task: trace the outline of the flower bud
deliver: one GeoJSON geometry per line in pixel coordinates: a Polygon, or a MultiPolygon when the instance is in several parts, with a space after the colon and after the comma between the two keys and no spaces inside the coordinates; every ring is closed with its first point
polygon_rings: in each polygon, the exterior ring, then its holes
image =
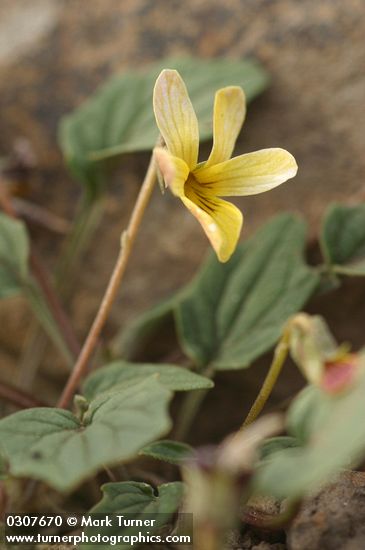
{"type": "Polygon", "coordinates": [[[337,393],[348,389],[354,382],[364,360],[362,354],[349,353],[349,346],[345,344],[338,346],[323,319],[318,316],[312,316],[302,313],[292,318],[288,325],[290,353],[293,359],[309,382],[320,387],[328,393],[337,393]]]}

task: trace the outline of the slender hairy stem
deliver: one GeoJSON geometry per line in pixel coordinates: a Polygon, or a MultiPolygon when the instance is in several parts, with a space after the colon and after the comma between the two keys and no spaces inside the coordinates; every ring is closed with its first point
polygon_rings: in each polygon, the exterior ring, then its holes
{"type": "Polygon", "coordinates": [[[289,330],[285,329],[283,335],[275,349],[273,360],[259,393],[246,418],[241,428],[243,429],[254,421],[261,412],[269,397],[281,371],[288,354],[289,347],[289,330]]]}
{"type": "Polygon", "coordinates": [[[98,341],[99,336],[109,314],[114,301],[117,295],[121,281],[125,272],[132,249],[147,205],[156,182],[156,171],[154,159],[152,155],[150,162],[144,181],[142,185],[126,231],[122,234],[120,251],[112,274],[100,306],[80,354],[59,401],[58,406],[62,408],[67,407],[88,367],[89,362],[92,356],[98,341]]]}
{"type": "Polygon", "coordinates": [[[7,384],[3,382],[0,382],[0,399],[1,399],[10,403],[21,409],[31,408],[36,407],[49,406],[37,398],[36,398],[26,393],[11,385],[7,384]]]}

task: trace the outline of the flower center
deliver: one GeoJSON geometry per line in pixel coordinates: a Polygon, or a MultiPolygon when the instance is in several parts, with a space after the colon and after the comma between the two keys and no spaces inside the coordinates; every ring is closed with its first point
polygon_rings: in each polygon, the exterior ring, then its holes
{"type": "Polygon", "coordinates": [[[204,185],[200,184],[192,172],[190,172],[184,186],[184,192],[187,198],[189,199],[206,212],[211,213],[215,210],[214,206],[214,202],[211,197],[207,192],[204,185]]]}

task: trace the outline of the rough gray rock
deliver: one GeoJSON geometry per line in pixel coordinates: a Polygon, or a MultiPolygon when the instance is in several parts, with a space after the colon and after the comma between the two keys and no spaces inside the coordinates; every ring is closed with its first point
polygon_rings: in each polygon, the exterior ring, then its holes
{"type": "Polygon", "coordinates": [[[339,477],[336,482],[320,491],[314,498],[308,499],[290,529],[288,535],[287,542],[289,550],[332,550],[336,549],[347,550],[362,550],[365,546],[365,472],[349,472],[339,477]]]}

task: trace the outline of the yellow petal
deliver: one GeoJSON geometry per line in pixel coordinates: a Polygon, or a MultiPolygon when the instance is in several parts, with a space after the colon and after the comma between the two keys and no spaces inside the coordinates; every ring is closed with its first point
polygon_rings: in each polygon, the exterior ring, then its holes
{"type": "Polygon", "coordinates": [[[227,160],[231,157],[235,144],[237,138],[242,126],[246,112],[246,105],[245,96],[242,88],[235,86],[230,86],[217,91],[215,97],[213,121],[213,147],[211,153],[205,166],[209,167],[227,160]]]}
{"type": "Polygon", "coordinates": [[[158,147],[154,148],[154,157],[165,182],[165,185],[169,187],[174,195],[181,197],[184,193],[184,186],[189,174],[189,169],[186,163],[181,159],[173,156],[165,149],[158,147]]]}
{"type": "Polygon", "coordinates": [[[198,156],[199,139],[198,122],[185,85],[178,72],[174,70],[163,70],[157,79],[154,90],[153,103],[157,125],[160,131],[170,153],[174,156],[183,159],[192,171],[196,167],[198,156]]]}
{"type": "Polygon", "coordinates": [[[219,261],[224,262],[228,261],[235,249],[238,241],[243,221],[242,213],[233,204],[218,198],[213,198],[198,192],[196,186],[190,185],[188,180],[185,190],[186,197],[180,197],[183,202],[202,226],[210,242],[218,257],[219,261]]]}
{"type": "Polygon", "coordinates": [[[288,151],[278,148],[270,148],[242,155],[216,165],[206,168],[205,164],[194,172],[196,179],[202,184],[207,187],[207,191],[220,196],[241,196],[258,194],[269,190],[277,186],[296,175],[298,167],[294,158],[288,151]]]}

